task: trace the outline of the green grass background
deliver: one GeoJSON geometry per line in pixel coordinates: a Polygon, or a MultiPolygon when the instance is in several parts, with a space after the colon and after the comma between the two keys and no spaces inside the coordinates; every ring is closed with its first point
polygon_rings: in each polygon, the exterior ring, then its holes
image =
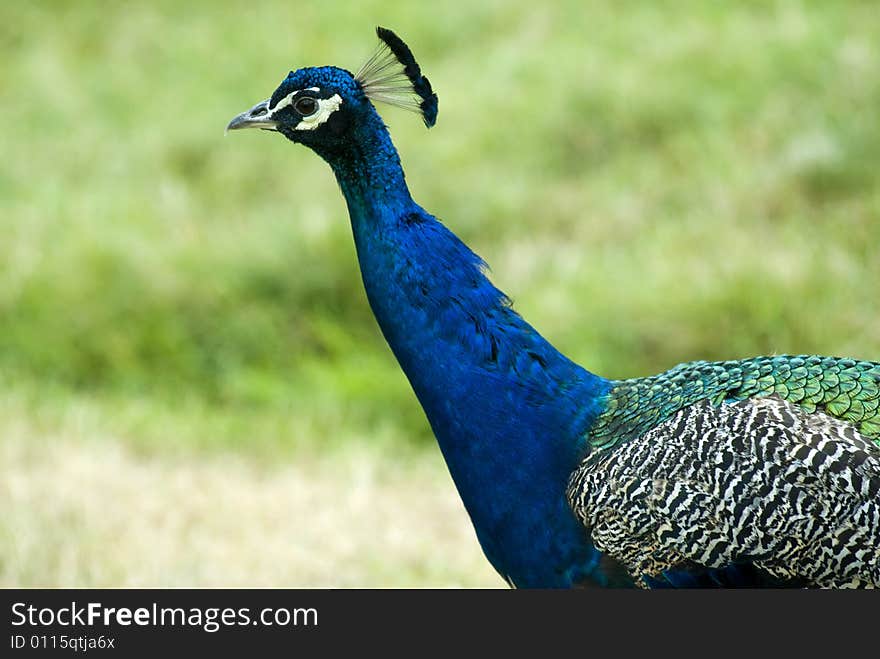
{"type": "Polygon", "coordinates": [[[514,299],[517,309],[566,354],[607,378],[649,374],[688,360],[805,352],[880,359],[880,15],[875,2],[506,2],[416,3],[168,2],[8,2],[0,4],[0,237],[0,584],[9,585],[500,585],[480,554],[416,401],[375,326],[362,289],[343,200],[327,166],[306,150],[264,133],[222,135],[229,118],[269,95],[291,67],[332,64],[355,70],[374,49],[374,25],[391,26],[408,41],[441,98],[438,125],[428,133],[413,114],[381,107],[402,156],[413,195],[491,263],[494,281],[514,299]]]}

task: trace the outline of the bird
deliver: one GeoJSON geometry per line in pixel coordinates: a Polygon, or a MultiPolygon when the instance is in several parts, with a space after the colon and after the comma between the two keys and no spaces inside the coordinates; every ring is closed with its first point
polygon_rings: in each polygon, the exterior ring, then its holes
{"type": "Polygon", "coordinates": [[[289,72],[270,97],[230,120],[226,131],[254,128],[275,132],[313,151],[331,167],[346,202],[365,293],[378,325],[422,407],[487,560],[511,588],[730,588],[734,587],[865,588],[880,586],[880,362],[813,355],[774,355],[727,361],[693,361],[649,377],[615,380],[591,372],[563,355],[514,310],[511,300],[489,280],[487,264],[438,219],[414,201],[407,186],[400,158],[375,104],[390,104],[418,113],[428,129],[436,123],[439,99],[407,44],[391,30],[378,27],[378,49],[356,73],[335,66],[305,67],[289,72]]]}

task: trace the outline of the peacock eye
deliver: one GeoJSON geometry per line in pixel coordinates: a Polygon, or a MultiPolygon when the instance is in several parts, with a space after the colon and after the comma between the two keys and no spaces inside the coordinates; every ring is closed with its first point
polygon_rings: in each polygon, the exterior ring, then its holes
{"type": "Polygon", "coordinates": [[[305,96],[297,99],[294,103],[294,108],[301,116],[306,117],[310,116],[316,113],[318,109],[318,104],[317,100],[311,97],[305,96]]]}

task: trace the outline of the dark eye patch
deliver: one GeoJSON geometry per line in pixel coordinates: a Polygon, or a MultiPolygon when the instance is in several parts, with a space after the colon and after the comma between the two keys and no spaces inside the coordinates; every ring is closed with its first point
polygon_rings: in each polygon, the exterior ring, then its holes
{"type": "Polygon", "coordinates": [[[296,111],[304,117],[310,116],[316,113],[318,109],[318,103],[316,99],[308,96],[303,96],[295,100],[293,104],[296,111]]]}

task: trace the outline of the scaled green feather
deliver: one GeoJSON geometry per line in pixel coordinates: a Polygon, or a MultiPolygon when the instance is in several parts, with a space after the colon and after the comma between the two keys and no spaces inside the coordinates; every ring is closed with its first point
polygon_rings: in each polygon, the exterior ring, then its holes
{"type": "Polygon", "coordinates": [[[588,438],[592,447],[603,449],[640,435],[666,420],[679,410],[704,399],[711,400],[715,405],[749,398],[775,396],[800,406],[808,412],[821,411],[852,424],[865,436],[880,444],[880,363],[816,356],[787,356],[783,355],[722,362],[694,362],[682,364],[666,372],[650,377],[616,381],[607,395],[605,410],[592,426],[588,438]]]}

